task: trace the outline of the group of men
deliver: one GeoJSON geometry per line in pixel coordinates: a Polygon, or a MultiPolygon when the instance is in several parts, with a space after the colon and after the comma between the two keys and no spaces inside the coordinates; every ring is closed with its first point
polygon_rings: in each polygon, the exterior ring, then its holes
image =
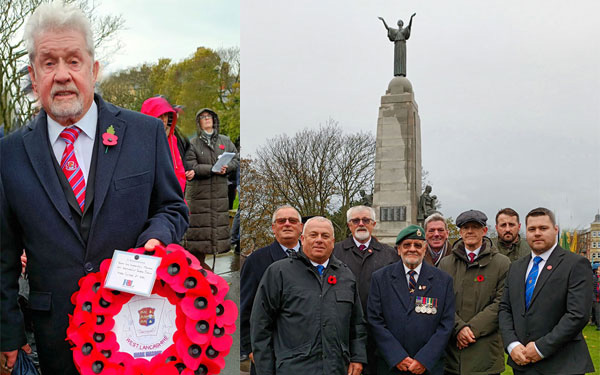
{"type": "Polygon", "coordinates": [[[460,238],[453,244],[449,243],[447,221],[437,212],[426,218],[424,226],[410,225],[398,234],[394,248],[379,242],[372,234],[376,223],[375,212],[371,207],[357,206],[347,210],[347,225],[352,235],[336,244],[332,222],[322,217],[311,218],[303,226],[299,212],[290,206],[282,206],[273,213],[272,225],[275,241],[269,246],[253,252],[244,263],[241,273],[241,354],[252,359],[251,373],[260,375],[304,373],[325,374],[500,374],[505,370],[504,353],[509,355],[508,363],[516,374],[582,374],[595,371],[581,331],[588,321],[591,307],[592,273],[589,260],[557,246],[558,229],[553,213],[545,208],[532,209],[525,218],[526,241],[519,236],[521,225],[518,213],[510,208],[500,210],[495,218],[498,237],[492,240],[487,236],[487,216],[479,210],[467,210],[456,218],[460,238]]]}

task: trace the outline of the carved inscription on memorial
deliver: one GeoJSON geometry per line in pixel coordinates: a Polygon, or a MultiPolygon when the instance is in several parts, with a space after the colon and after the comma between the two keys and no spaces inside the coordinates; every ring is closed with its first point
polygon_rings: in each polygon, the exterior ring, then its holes
{"type": "Polygon", "coordinates": [[[380,207],[380,221],[406,221],[406,206],[395,206],[393,207],[380,207]]]}

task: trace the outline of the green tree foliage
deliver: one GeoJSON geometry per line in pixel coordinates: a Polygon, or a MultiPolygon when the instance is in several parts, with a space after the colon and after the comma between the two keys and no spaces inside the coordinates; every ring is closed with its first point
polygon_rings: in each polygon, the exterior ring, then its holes
{"type": "MultiPolygon", "coordinates": [[[[0,36],[0,126],[4,126],[4,133],[7,134],[26,124],[33,116],[37,110],[34,104],[36,99],[32,93],[27,72],[28,59],[25,44],[21,37],[25,23],[34,10],[41,4],[43,0],[0,0],[0,22],[2,29],[0,36]]],[[[74,3],[81,8],[91,21],[96,52],[96,59],[101,60],[109,56],[118,47],[117,32],[123,28],[124,22],[121,16],[97,16],[96,10],[100,5],[100,1],[92,0],[65,0],[65,3],[74,3]]]]}
{"type": "Polygon", "coordinates": [[[149,79],[154,67],[146,64],[137,68],[125,70],[118,73],[103,81],[100,86],[102,95],[105,100],[112,103],[131,110],[139,111],[144,100],[153,95],[155,89],[149,83],[149,79]]]}
{"type": "Polygon", "coordinates": [[[195,115],[200,108],[211,108],[219,114],[221,126],[219,131],[234,140],[240,135],[239,58],[239,49],[232,48],[221,51],[214,51],[208,48],[200,47],[188,58],[180,62],[174,62],[169,59],[161,59],[155,64],[146,64],[119,72],[108,77],[101,82],[100,91],[105,99],[115,104],[132,110],[139,111],[144,100],[155,95],[164,95],[174,105],[181,105],[184,109],[178,120],[178,127],[183,134],[190,136],[196,133],[195,115]]]}
{"type": "Polygon", "coordinates": [[[451,217],[446,218],[446,220],[448,228],[449,235],[448,239],[451,245],[452,244],[453,244],[460,238],[459,229],[454,222],[454,219],[451,217]]]}

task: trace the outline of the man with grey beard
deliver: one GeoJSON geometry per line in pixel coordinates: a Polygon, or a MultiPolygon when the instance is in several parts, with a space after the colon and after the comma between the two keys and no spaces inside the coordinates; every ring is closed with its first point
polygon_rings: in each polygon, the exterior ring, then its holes
{"type": "MultiPolygon", "coordinates": [[[[334,245],[334,255],[351,269],[357,280],[362,307],[366,312],[367,301],[371,280],[372,273],[385,266],[399,261],[400,257],[393,248],[378,241],[371,235],[376,224],[374,208],[363,206],[353,206],[347,212],[347,223],[352,235],[334,245]]],[[[367,347],[368,363],[363,369],[363,374],[368,375],[376,374],[376,344],[369,333],[367,340],[367,347]]]]}
{"type": "MultiPolygon", "coordinates": [[[[25,248],[30,289],[29,299],[41,371],[45,374],[75,375],[79,373],[73,361],[74,354],[66,340],[66,331],[74,308],[71,297],[79,288],[78,281],[87,274],[99,271],[103,260],[111,258],[115,249],[145,248],[152,255],[156,246],[179,242],[188,227],[188,210],[174,172],[163,125],[160,120],[114,106],[93,93],[100,67],[94,56],[94,38],[89,20],[77,6],[55,2],[42,4],[34,11],[25,25],[24,38],[30,61],[28,68],[34,93],[42,108],[39,115],[28,124],[0,140],[0,249],[0,360],[3,372],[11,372],[16,361],[18,350],[26,344],[23,317],[17,304],[18,280],[22,268],[21,255],[25,248]]],[[[94,346],[94,355],[103,356],[94,346]]]]}

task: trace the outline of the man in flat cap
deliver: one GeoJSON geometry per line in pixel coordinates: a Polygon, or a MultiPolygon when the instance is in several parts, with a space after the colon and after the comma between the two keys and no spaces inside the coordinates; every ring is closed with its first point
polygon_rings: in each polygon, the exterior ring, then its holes
{"type": "Polygon", "coordinates": [[[444,352],[453,329],[455,312],[452,280],[448,274],[423,261],[426,249],[424,231],[420,226],[411,225],[400,232],[396,240],[396,248],[402,261],[382,268],[373,274],[367,307],[368,322],[380,352],[377,370],[378,374],[426,374],[440,375],[444,374],[444,352]]]}
{"type": "Polygon", "coordinates": [[[439,268],[449,273],[453,278],[456,308],[454,331],[446,350],[446,374],[500,374],[505,370],[502,342],[499,330],[498,319],[499,304],[501,299],[505,280],[510,264],[509,258],[499,253],[486,234],[488,229],[486,225],[487,217],[482,211],[470,210],[460,214],[456,221],[461,238],[453,245],[452,254],[442,259],[439,268]]]}

